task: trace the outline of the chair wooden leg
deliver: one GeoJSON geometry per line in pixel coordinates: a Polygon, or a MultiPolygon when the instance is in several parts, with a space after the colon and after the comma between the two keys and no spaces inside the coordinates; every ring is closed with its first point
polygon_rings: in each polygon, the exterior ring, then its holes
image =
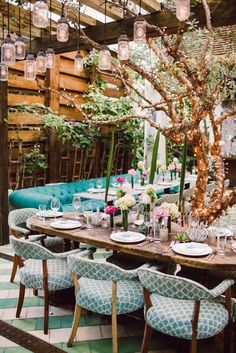
{"type": "Polygon", "coordinates": [[[49,292],[46,288],[44,291],[44,334],[48,334],[48,329],[49,313],[49,292]]]}
{"type": "Polygon", "coordinates": [[[19,318],[20,316],[20,315],[22,308],[24,300],[25,292],[25,287],[20,281],[19,296],[18,303],[17,305],[16,318],[19,318]]]}
{"type": "Polygon", "coordinates": [[[15,255],[14,254],[13,264],[10,280],[10,282],[14,282],[15,276],[17,271],[18,265],[17,256],[15,255]]]}
{"type": "Polygon", "coordinates": [[[190,352],[193,353],[197,353],[197,341],[196,337],[193,337],[191,343],[191,348],[190,352]]]}
{"type": "Polygon", "coordinates": [[[67,344],[67,347],[72,347],[74,341],[74,337],[75,338],[79,323],[81,312],[81,307],[77,304],[76,303],[75,308],[73,322],[71,334],[67,344]]]}
{"type": "Polygon", "coordinates": [[[118,353],[118,343],[117,326],[117,283],[114,281],[112,281],[112,339],[113,353],[118,353]]]}
{"type": "Polygon", "coordinates": [[[148,353],[148,350],[149,346],[153,331],[153,328],[151,327],[146,323],[145,324],[144,334],[143,338],[141,350],[141,353],[148,353]]]}
{"type": "Polygon", "coordinates": [[[33,289],[33,294],[34,296],[38,296],[38,290],[37,289],[33,289]]]}
{"type": "Polygon", "coordinates": [[[234,322],[232,326],[233,341],[233,353],[236,353],[236,322],[234,322]]]}
{"type": "MultiPolygon", "coordinates": [[[[224,332],[224,353],[228,353],[231,352],[231,347],[232,331],[232,325],[229,321],[229,324],[225,327],[224,332]]],[[[235,345],[234,343],[234,352],[235,350],[235,345]]]]}

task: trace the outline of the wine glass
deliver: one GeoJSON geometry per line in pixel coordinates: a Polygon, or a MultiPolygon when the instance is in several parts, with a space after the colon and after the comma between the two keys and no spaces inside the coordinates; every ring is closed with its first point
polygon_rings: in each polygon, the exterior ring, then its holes
{"type": "Polygon", "coordinates": [[[50,206],[52,211],[53,211],[55,220],[56,220],[56,216],[58,211],[59,211],[61,204],[60,205],[60,200],[58,199],[59,198],[53,197],[51,201],[51,202],[50,206]]]}
{"type": "Polygon", "coordinates": [[[93,211],[92,204],[89,202],[88,202],[84,204],[84,215],[86,219],[86,225],[88,229],[91,228],[92,228],[92,226],[89,221],[89,220],[91,216],[93,211]]]}
{"type": "Polygon", "coordinates": [[[115,188],[117,185],[117,181],[115,177],[112,177],[111,182],[112,187],[115,188]]]}
{"type": "Polygon", "coordinates": [[[135,223],[137,216],[137,210],[136,209],[132,209],[132,211],[131,209],[129,213],[131,217],[132,227],[133,228],[135,228],[135,223]]]}
{"type": "Polygon", "coordinates": [[[147,229],[147,233],[146,240],[150,242],[152,241],[152,234],[151,236],[152,226],[153,222],[151,213],[145,212],[144,215],[144,224],[146,225],[147,229]]]}
{"type": "Polygon", "coordinates": [[[46,204],[40,204],[39,207],[39,217],[43,224],[45,224],[45,220],[46,208],[46,204]]]}
{"type": "Polygon", "coordinates": [[[102,187],[102,180],[100,179],[98,179],[97,183],[97,187],[100,191],[102,187]]]}
{"type": "Polygon", "coordinates": [[[76,218],[79,218],[78,213],[79,207],[80,209],[81,202],[81,198],[78,196],[74,196],[73,199],[72,203],[73,207],[76,211],[76,218]]]}

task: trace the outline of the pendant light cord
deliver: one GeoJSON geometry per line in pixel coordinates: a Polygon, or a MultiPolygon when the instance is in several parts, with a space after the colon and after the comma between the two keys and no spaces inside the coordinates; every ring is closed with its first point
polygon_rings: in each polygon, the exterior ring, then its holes
{"type": "Polygon", "coordinates": [[[143,0],[140,0],[139,3],[139,15],[141,15],[142,1],[143,0]]]}
{"type": "Polygon", "coordinates": [[[8,14],[8,35],[10,35],[10,5],[9,0],[8,0],[8,4],[7,8],[8,14]]]}
{"type": "Polygon", "coordinates": [[[4,42],[4,14],[2,14],[2,39],[4,42]]]}
{"type": "Polygon", "coordinates": [[[78,36],[77,49],[79,52],[80,44],[80,14],[81,16],[80,7],[81,6],[79,1],[79,7],[78,22],[78,36]]]}
{"type": "Polygon", "coordinates": [[[43,50],[43,29],[41,28],[40,34],[40,38],[41,50],[43,50]]]}
{"type": "Polygon", "coordinates": [[[30,16],[29,21],[30,21],[29,25],[29,29],[30,43],[30,53],[32,51],[32,47],[31,38],[32,35],[31,30],[31,23],[32,19],[31,10],[31,0],[29,1],[30,7],[30,16]]]}
{"type": "Polygon", "coordinates": [[[49,8],[50,14],[49,29],[49,43],[51,47],[51,41],[52,27],[52,0],[50,0],[50,5],[49,3],[50,10],[49,8]]]}
{"type": "Polygon", "coordinates": [[[20,26],[21,22],[21,7],[22,3],[23,2],[19,1],[19,6],[18,21],[19,21],[18,28],[18,33],[20,37],[21,35],[21,24],[20,26]]]}
{"type": "Polygon", "coordinates": [[[106,26],[107,20],[106,22],[107,18],[107,0],[105,0],[105,21],[104,34],[104,38],[106,43],[107,35],[107,30],[106,26]]]}

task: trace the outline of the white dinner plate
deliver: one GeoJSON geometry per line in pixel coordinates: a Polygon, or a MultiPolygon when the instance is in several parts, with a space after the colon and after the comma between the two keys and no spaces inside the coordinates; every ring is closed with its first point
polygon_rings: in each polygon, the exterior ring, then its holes
{"type": "Polygon", "coordinates": [[[123,231],[125,232],[121,232],[113,233],[110,235],[110,238],[114,241],[124,243],[135,243],[140,242],[144,240],[145,240],[146,236],[140,233],[136,232],[128,231],[123,231]]]}
{"type": "Polygon", "coordinates": [[[158,185],[165,186],[172,186],[172,183],[168,182],[160,182],[162,181],[158,182],[158,185]]]}
{"type": "Polygon", "coordinates": [[[135,189],[140,191],[144,191],[146,188],[146,186],[143,186],[135,185],[135,189]]]}
{"type": "Polygon", "coordinates": [[[111,196],[116,196],[116,190],[109,190],[108,194],[111,196]]]}
{"type": "Polygon", "coordinates": [[[89,193],[101,193],[105,192],[105,189],[103,188],[99,189],[93,188],[91,188],[87,190],[89,193]]]}
{"type": "Polygon", "coordinates": [[[212,248],[205,244],[193,242],[189,242],[191,243],[182,243],[176,244],[172,246],[173,251],[179,254],[187,256],[194,256],[192,257],[204,256],[208,255],[212,252],[212,248]]]}
{"type": "Polygon", "coordinates": [[[38,211],[36,214],[37,216],[42,217],[48,218],[61,217],[63,216],[63,212],[55,212],[51,210],[47,210],[45,211],[38,211]]]}
{"type": "Polygon", "coordinates": [[[69,220],[62,220],[58,221],[55,221],[50,224],[51,227],[58,229],[62,229],[67,230],[77,228],[81,226],[81,223],[79,221],[69,220]]]}
{"type": "Polygon", "coordinates": [[[142,225],[144,222],[144,220],[140,219],[142,220],[135,220],[134,224],[138,226],[142,225]]]}

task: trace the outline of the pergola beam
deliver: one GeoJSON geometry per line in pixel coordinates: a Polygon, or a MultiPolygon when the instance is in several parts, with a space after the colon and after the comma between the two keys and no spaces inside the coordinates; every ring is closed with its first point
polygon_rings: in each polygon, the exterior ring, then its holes
{"type": "MultiPolygon", "coordinates": [[[[100,13],[105,14],[105,4],[104,0],[81,0],[80,3],[93,9],[99,12],[100,13]]],[[[122,18],[123,17],[123,13],[122,8],[116,6],[109,3],[107,5],[107,16],[115,20],[118,20],[122,18]]]]}
{"type": "MultiPolygon", "coordinates": [[[[226,0],[219,5],[212,14],[212,23],[214,27],[218,27],[236,24],[236,2],[231,2],[230,0],[226,0]]],[[[144,16],[147,22],[154,25],[158,24],[160,28],[166,28],[166,34],[174,34],[178,31],[180,22],[176,18],[174,13],[167,11],[162,11],[144,16]]],[[[117,43],[118,38],[122,30],[126,30],[128,36],[131,40],[133,36],[133,28],[134,18],[129,18],[129,19],[112,22],[107,24],[107,35],[106,40],[108,44],[112,44],[117,43]]],[[[96,26],[90,26],[84,29],[87,36],[93,40],[101,44],[105,42],[104,33],[104,25],[98,25],[96,26]]],[[[52,44],[57,53],[63,53],[73,51],[77,49],[77,37],[71,37],[69,41],[61,46],[61,43],[57,42],[55,37],[53,37],[52,44]]],[[[202,6],[199,4],[191,9],[194,13],[193,17],[199,22],[199,26],[204,27],[206,22],[204,12],[202,6]]],[[[32,47],[34,52],[38,51],[40,44],[38,40],[33,40],[32,47]]],[[[154,30],[148,29],[147,35],[150,37],[157,37],[158,33],[154,30]]],[[[44,47],[47,47],[48,43],[48,38],[44,38],[43,43],[44,47]]]]}

